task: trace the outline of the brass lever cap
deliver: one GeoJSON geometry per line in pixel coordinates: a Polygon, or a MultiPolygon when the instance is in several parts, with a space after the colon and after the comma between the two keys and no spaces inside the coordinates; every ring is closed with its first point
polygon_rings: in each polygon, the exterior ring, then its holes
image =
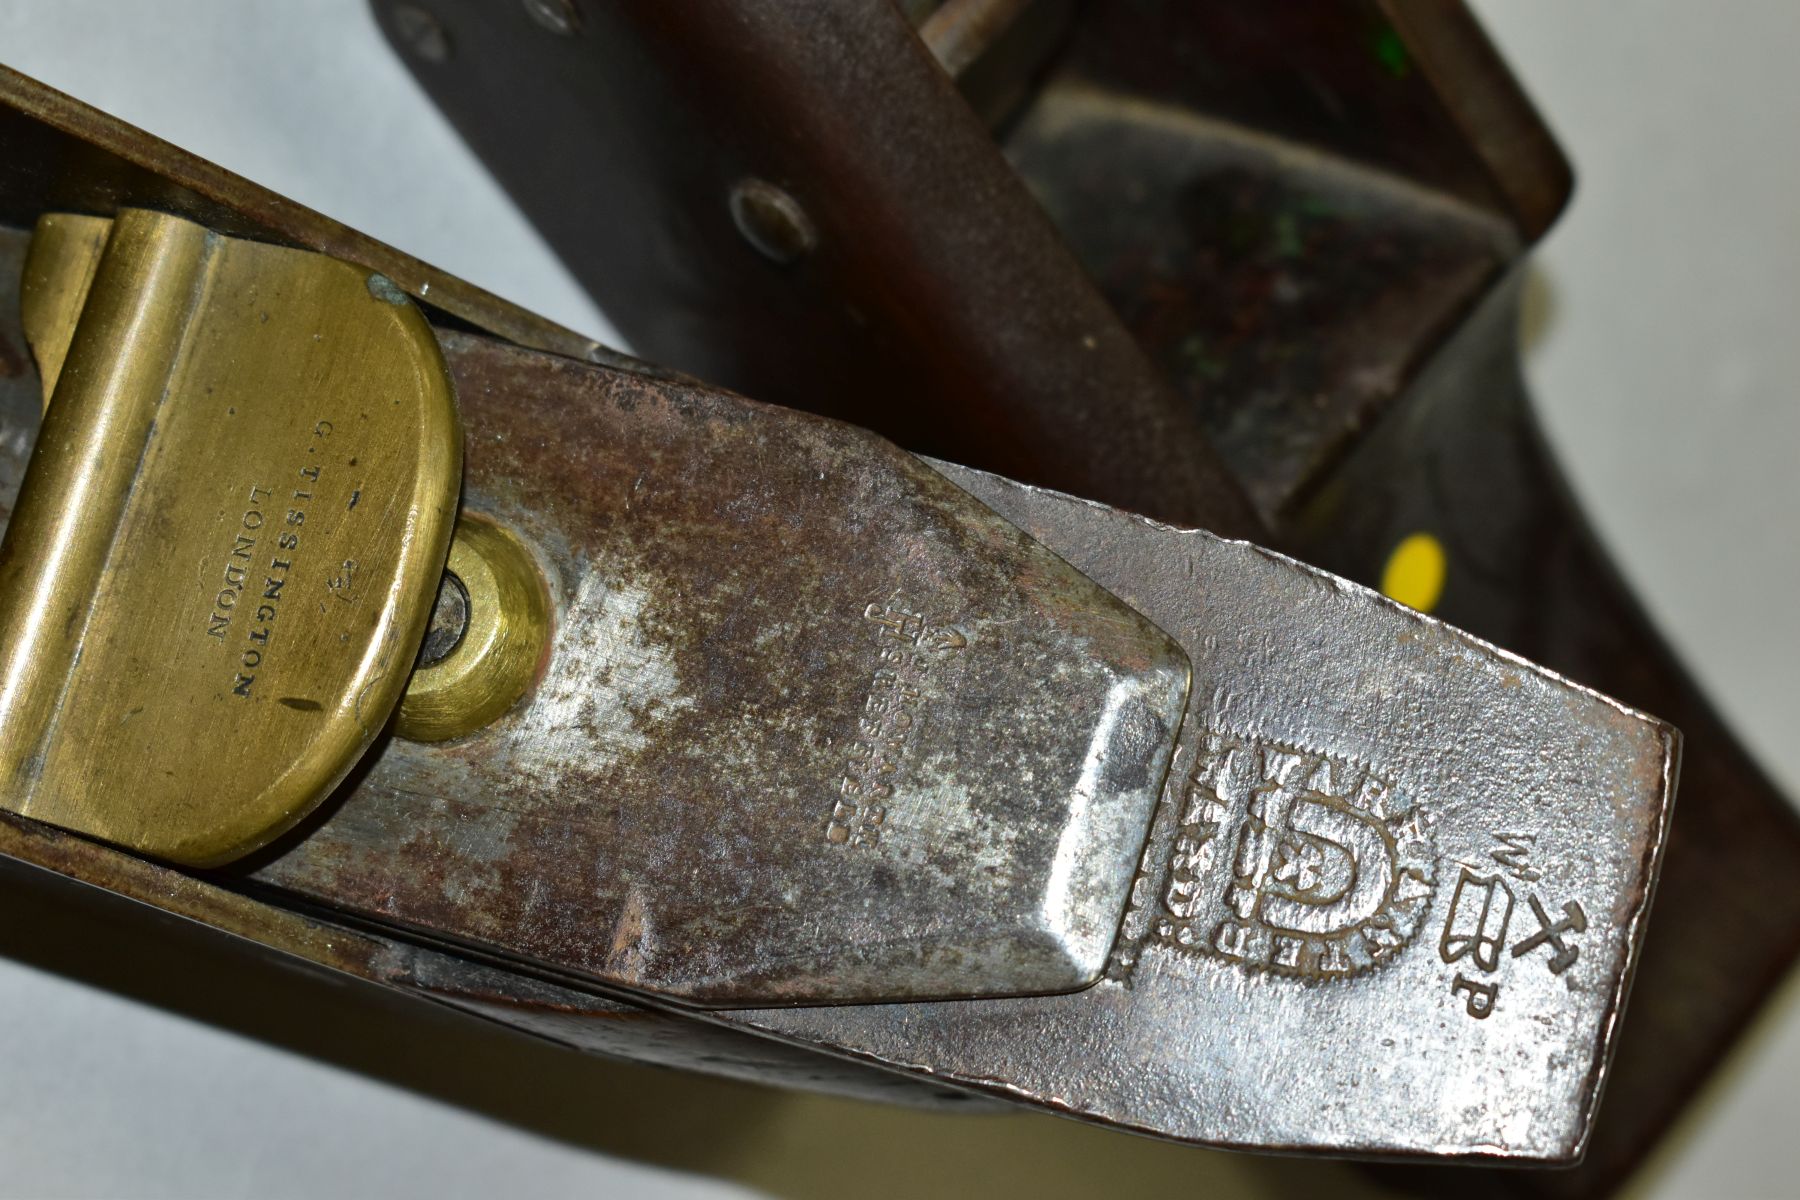
{"type": "Polygon", "coordinates": [[[23,317],[47,387],[45,418],[0,555],[0,804],[20,813],[184,864],[213,865],[249,852],[289,828],[327,795],[386,724],[407,681],[445,559],[460,483],[461,441],[451,385],[433,334],[420,311],[386,279],[321,255],[233,238],[166,214],[124,209],[115,219],[54,215],[41,219],[25,272],[23,317]]]}

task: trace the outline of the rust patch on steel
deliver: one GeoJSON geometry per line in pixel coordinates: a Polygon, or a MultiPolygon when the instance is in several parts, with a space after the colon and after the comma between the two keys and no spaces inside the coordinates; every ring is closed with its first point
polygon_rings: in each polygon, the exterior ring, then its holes
{"type": "Polygon", "coordinates": [[[458,335],[444,336],[468,427],[466,505],[508,525],[539,552],[558,619],[548,666],[534,693],[513,713],[464,741],[431,747],[393,741],[324,822],[259,872],[259,879],[340,906],[617,985],[709,1004],[1068,990],[1102,971],[1170,750],[1186,684],[1186,660],[1160,631],[917,459],[860,430],[715,392],[584,366],[458,335]]]}

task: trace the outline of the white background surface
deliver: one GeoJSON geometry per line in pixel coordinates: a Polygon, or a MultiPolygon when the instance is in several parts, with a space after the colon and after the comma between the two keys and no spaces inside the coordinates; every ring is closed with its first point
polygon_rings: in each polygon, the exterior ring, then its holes
{"type": "MultiPolygon", "coordinates": [[[[0,921],[0,1196],[922,1195],[961,1192],[1034,1196],[1279,1196],[1360,1190],[1359,1178],[1341,1170],[1168,1147],[1039,1117],[941,1118],[771,1093],[581,1060],[409,1009],[376,1017],[323,986],[239,967],[203,947],[126,942],[106,917],[7,893],[0,921]]],[[[1540,326],[1529,363],[1541,409],[1578,490],[1633,581],[1736,727],[1790,792],[1800,792],[1800,535],[1800,72],[1800,5],[1784,2],[1580,4],[1562,0],[1482,0],[1476,6],[1578,165],[1577,201],[1537,257],[1540,326]]],[[[0,0],[0,60],[555,319],[604,338],[610,330],[391,57],[359,0],[0,0]]],[[[1643,1197],[1776,1195],[1800,1193],[1800,992],[1793,985],[1636,1187],[1643,1197]]]]}

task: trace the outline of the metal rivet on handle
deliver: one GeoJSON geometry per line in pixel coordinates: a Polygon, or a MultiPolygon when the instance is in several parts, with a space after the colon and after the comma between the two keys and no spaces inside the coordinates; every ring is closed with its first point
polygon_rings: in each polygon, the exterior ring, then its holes
{"type": "Polygon", "coordinates": [[[789,264],[809,254],[817,244],[816,230],[806,212],[794,197],[776,185],[757,178],[746,178],[733,185],[729,199],[731,213],[740,233],[759,252],[776,263],[789,264]]]}

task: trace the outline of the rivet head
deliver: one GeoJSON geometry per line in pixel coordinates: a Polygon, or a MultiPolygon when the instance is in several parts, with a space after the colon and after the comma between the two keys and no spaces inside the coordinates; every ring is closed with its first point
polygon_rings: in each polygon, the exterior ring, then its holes
{"type": "Polygon", "coordinates": [[[401,4],[393,10],[393,25],[397,39],[421,60],[432,63],[444,63],[450,59],[452,51],[450,39],[439,19],[424,8],[410,4],[401,4]]]}
{"type": "Polygon", "coordinates": [[[740,233],[754,248],[770,260],[784,265],[797,261],[812,252],[817,244],[817,231],[800,203],[786,191],[764,180],[748,177],[733,185],[729,200],[732,217],[740,233]]]}
{"type": "Polygon", "coordinates": [[[580,16],[573,0],[524,0],[524,8],[536,23],[545,29],[560,36],[571,36],[578,32],[580,25],[580,16]]]}

